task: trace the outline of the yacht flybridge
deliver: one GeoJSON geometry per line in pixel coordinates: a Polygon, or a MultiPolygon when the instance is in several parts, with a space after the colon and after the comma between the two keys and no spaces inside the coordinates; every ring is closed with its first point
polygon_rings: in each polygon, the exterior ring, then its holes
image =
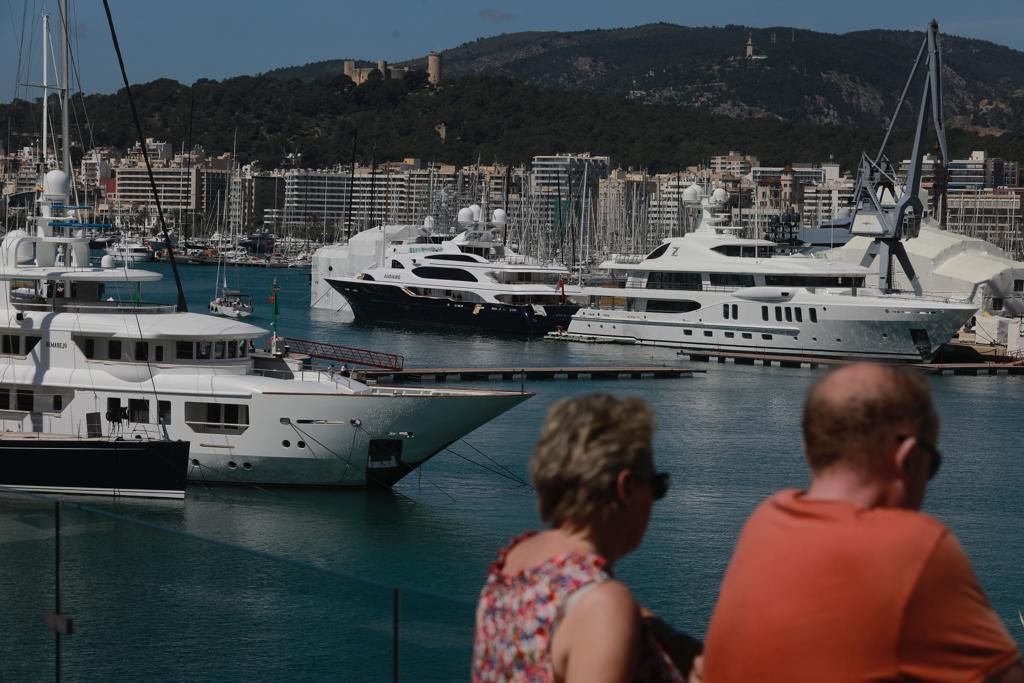
{"type": "Polygon", "coordinates": [[[408,239],[393,239],[386,246],[381,239],[375,262],[357,272],[324,277],[325,281],[348,301],[357,320],[454,326],[518,334],[542,334],[567,327],[571,316],[580,308],[572,297],[579,289],[566,285],[571,275],[565,267],[541,263],[536,259],[518,254],[504,243],[505,211],[496,209],[489,223],[481,219],[481,207],[474,205],[459,211],[458,233],[441,238],[426,226],[408,239]]]}
{"type": "Polygon", "coordinates": [[[721,188],[703,202],[702,221],[696,232],[667,240],[644,257],[628,257],[605,262],[600,266],[618,276],[613,287],[586,287],[584,292],[590,302],[573,317],[567,332],[574,337],[702,350],[749,352],[824,357],[917,361],[930,358],[972,315],[976,307],[969,303],[874,292],[862,289],[870,268],[811,256],[776,256],[774,242],[737,237],[738,228],[724,227],[712,212],[728,198],[721,188]]]}
{"type": "Polygon", "coordinates": [[[528,398],[531,394],[498,391],[371,387],[280,354],[253,354],[253,341],[265,335],[264,329],[233,320],[178,311],[176,307],[141,302],[141,285],[161,278],[158,273],[121,267],[88,266],[88,237],[71,235],[75,218],[66,208],[68,175],[55,169],[44,176],[36,236],[19,230],[8,233],[0,246],[0,368],[0,429],[7,431],[52,432],[82,436],[165,437],[191,441],[190,479],[212,482],[318,486],[388,486],[468,432],[528,398]],[[132,294],[117,301],[110,293],[127,285],[132,294]]]}

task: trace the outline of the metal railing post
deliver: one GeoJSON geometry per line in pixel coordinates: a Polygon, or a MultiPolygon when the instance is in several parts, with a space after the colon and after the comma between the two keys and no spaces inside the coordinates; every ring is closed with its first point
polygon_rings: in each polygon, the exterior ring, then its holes
{"type": "Polygon", "coordinates": [[[393,591],[393,679],[394,683],[399,683],[400,679],[400,590],[396,586],[393,591]]]}

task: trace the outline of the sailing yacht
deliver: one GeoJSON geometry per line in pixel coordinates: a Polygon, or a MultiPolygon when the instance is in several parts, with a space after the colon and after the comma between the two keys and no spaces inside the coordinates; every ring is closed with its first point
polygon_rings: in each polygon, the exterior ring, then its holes
{"type": "Polygon", "coordinates": [[[727,192],[718,188],[711,198],[704,199],[699,229],[684,236],[667,239],[645,256],[615,258],[600,265],[617,276],[612,287],[584,287],[589,303],[574,315],[566,333],[572,338],[663,346],[704,351],[727,351],[839,358],[865,358],[899,361],[918,361],[929,358],[969,320],[977,307],[968,302],[892,294],[871,293],[863,287],[870,268],[808,255],[778,256],[772,241],[738,237],[739,229],[722,225],[723,219],[712,213],[727,202],[727,192]]]}
{"type": "Polygon", "coordinates": [[[87,437],[112,436],[133,439],[157,435],[191,442],[189,479],[236,484],[388,487],[469,432],[527,399],[532,394],[478,389],[387,388],[368,386],[272,348],[272,353],[253,353],[254,343],[266,331],[240,321],[178,311],[177,307],[143,302],[142,285],[161,279],[160,273],[114,266],[111,258],[94,268],[88,262],[88,237],[77,235],[74,216],[65,208],[70,180],[65,172],[53,169],[44,175],[35,235],[17,229],[4,236],[0,251],[0,430],[63,433],[87,437]],[[119,299],[113,295],[117,287],[130,287],[130,295],[119,299]]]}
{"type": "Polygon", "coordinates": [[[386,247],[381,240],[376,262],[357,273],[326,276],[322,278],[348,301],[357,320],[403,324],[452,326],[518,334],[543,334],[568,327],[571,316],[580,308],[572,298],[580,288],[565,285],[571,275],[566,267],[541,263],[536,259],[519,254],[503,243],[506,218],[504,210],[495,210],[489,223],[481,220],[481,207],[474,205],[459,211],[459,233],[446,238],[430,239],[429,235],[414,235],[405,240],[392,240],[386,247]]]}

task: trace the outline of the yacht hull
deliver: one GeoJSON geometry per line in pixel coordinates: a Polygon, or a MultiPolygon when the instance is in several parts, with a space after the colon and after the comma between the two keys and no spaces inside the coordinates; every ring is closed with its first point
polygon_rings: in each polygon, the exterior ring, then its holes
{"type": "Polygon", "coordinates": [[[973,314],[972,306],[945,304],[929,306],[927,302],[893,299],[890,308],[857,305],[857,297],[834,296],[829,298],[791,299],[780,305],[773,303],[767,306],[769,321],[760,312],[765,303],[745,301],[740,298],[722,297],[697,310],[686,313],[654,313],[584,308],[577,313],[568,328],[568,333],[585,339],[670,347],[703,352],[733,352],[845,359],[867,359],[904,362],[919,362],[930,359],[973,314]],[[738,316],[723,320],[723,305],[735,306],[738,316]],[[776,320],[775,308],[789,310],[790,319],[776,320]],[[815,308],[815,323],[810,320],[808,310],[815,308]],[[801,321],[797,322],[793,314],[799,306],[801,321]]]}
{"type": "Polygon", "coordinates": [[[554,331],[567,329],[573,314],[579,310],[579,306],[570,304],[555,305],[509,304],[489,302],[467,302],[446,298],[419,296],[410,293],[403,287],[371,281],[350,281],[328,280],[333,288],[344,296],[350,305],[356,319],[360,321],[410,325],[433,325],[447,327],[459,327],[503,333],[527,335],[543,335],[554,331]]]}
{"type": "Polygon", "coordinates": [[[26,434],[25,438],[0,438],[0,486],[35,492],[67,494],[157,498],[184,498],[190,444],[185,441],[74,439],[39,439],[26,434]]]}

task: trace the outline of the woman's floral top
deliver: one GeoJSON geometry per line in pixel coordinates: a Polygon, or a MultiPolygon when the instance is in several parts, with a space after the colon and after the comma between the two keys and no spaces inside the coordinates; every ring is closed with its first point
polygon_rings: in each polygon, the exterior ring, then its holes
{"type": "MultiPolygon", "coordinates": [[[[506,575],[503,571],[506,557],[510,549],[536,531],[518,536],[501,551],[490,569],[478,603],[472,667],[473,681],[483,683],[493,681],[555,681],[550,647],[551,635],[564,614],[568,598],[583,588],[612,578],[605,559],[599,555],[574,552],[556,556],[514,575],[506,575]]],[[[681,674],[645,628],[635,680],[656,682],[665,681],[682,682],[681,674]]]]}

